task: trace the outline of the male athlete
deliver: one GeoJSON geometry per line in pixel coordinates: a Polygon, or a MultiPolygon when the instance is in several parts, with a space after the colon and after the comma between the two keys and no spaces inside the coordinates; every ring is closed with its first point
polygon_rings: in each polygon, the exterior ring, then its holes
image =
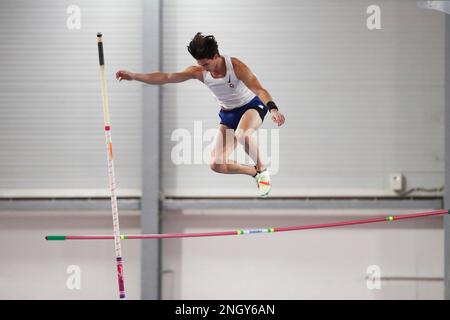
{"type": "Polygon", "coordinates": [[[257,78],[245,64],[237,58],[219,54],[218,45],[213,35],[204,36],[198,32],[186,48],[197,62],[198,66],[191,66],[181,72],[173,73],[154,72],[150,73],[134,73],[120,69],[116,74],[117,80],[135,80],[154,85],[183,82],[192,79],[196,79],[204,83],[211,90],[221,109],[219,115],[221,119],[212,149],[210,166],[213,171],[226,174],[245,174],[253,177],[257,182],[259,197],[267,197],[271,189],[270,175],[260,158],[257,141],[252,135],[262,124],[268,110],[272,119],[280,127],[285,121],[285,117],[281,114],[268,91],[262,87],[257,78]],[[247,166],[228,159],[229,155],[236,147],[238,142],[244,147],[245,151],[255,163],[255,166],[247,166]],[[234,134],[231,139],[227,139],[227,130],[233,130],[234,134]]]}

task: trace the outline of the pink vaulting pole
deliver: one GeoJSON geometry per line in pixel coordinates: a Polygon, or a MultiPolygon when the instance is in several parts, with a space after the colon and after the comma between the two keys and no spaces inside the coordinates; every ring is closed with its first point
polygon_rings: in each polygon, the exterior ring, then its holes
{"type": "MultiPolygon", "coordinates": [[[[295,231],[336,227],[371,223],[386,222],[393,222],[397,220],[411,219],[449,214],[450,210],[438,210],[434,211],[410,214],[384,216],[377,218],[363,219],[328,223],[309,225],[285,227],[252,229],[247,230],[239,229],[232,231],[197,233],[164,234],[153,234],[131,235],[121,235],[120,238],[124,240],[127,239],[155,239],[178,238],[201,237],[228,236],[251,234],[268,233],[295,231]]],[[[106,235],[68,235],[66,236],[47,236],[45,240],[110,240],[114,239],[114,236],[106,235]]]]}

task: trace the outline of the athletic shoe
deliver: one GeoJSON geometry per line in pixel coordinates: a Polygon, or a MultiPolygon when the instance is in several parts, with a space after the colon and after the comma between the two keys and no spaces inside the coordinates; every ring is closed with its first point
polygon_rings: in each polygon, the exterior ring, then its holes
{"type": "Polygon", "coordinates": [[[267,197],[271,189],[271,184],[269,171],[266,169],[263,171],[258,173],[255,177],[256,183],[257,183],[259,196],[263,198],[267,197]]]}

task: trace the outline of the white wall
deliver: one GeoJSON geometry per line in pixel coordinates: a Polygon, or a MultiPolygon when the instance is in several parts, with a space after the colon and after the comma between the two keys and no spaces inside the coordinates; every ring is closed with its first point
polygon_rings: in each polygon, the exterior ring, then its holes
{"type": "MultiPolygon", "coordinates": [[[[242,236],[163,240],[163,299],[443,299],[443,234],[441,216],[422,219],[337,228],[242,236]],[[367,286],[367,268],[372,265],[379,265],[382,277],[405,277],[414,279],[381,280],[381,290],[369,290],[367,286]],[[428,280],[413,280],[417,278],[432,278],[428,280]]],[[[357,219],[380,214],[391,215],[394,211],[368,210],[323,210],[267,211],[260,212],[249,210],[230,214],[229,210],[211,212],[206,210],[201,212],[165,213],[163,220],[163,233],[222,231],[246,228],[288,226],[357,219]]],[[[396,213],[411,213],[415,210],[395,210],[396,213]]]]}
{"type": "MultiPolygon", "coordinates": [[[[270,138],[277,128],[267,116],[262,128],[268,136],[259,136],[263,156],[276,174],[273,178],[273,196],[317,196],[396,195],[389,187],[389,174],[400,172],[405,175],[408,187],[440,188],[443,184],[444,99],[445,13],[418,9],[416,1],[364,0],[348,0],[344,1],[240,0],[168,0],[162,2],[162,61],[164,71],[179,71],[196,63],[185,48],[196,32],[216,35],[220,52],[240,58],[254,71],[286,116],[286,124],[278,130],[279,140],[270,138]],[[370,30],[366,27],[367,7],[378,4],[381,10],[381,30],[370,30]]],[[[211,173],[208,164],[212,137],[206,130],[216,130],[219,124],[218,107],[207,88],[198,81],[164,86],[162,90],[163,144],[163,192],[170,196],[255,196],[254,182],[243,176],[228,176],[211,173]],[[187,143],[190,163],[174,164],[171,151],[183,143],[187,143]],[[176,130],[187,130],[189,134],[185,139],[170,139],[176,130]],[[202,128],[195,129],[195,122],[202,121],[202,128]],[[206,153],[207,161],[202,161],[202,151],[206,153]]]]}
{"type": "MultiPolygon", "coordinates": [[[[3,260],[0,266],[0,283],[2,287],[0,294],[0,299],[118,299],[117,273],[116,269],[114,245],[113,241],[47,241],[43,238],[47,235],[90,234],[112,234],[112,220],[110,212],[69,211],[64,212],[24,211],[0,211],[0,252],[3,260]],[[69,265],[78,265],[81,269],[81,290],[69,290],[65,283],[71,275],[66,273],[69,265]]],[[[127,295],[129,299],[140,299],[140,258],[141,254],[140,241],[130,242],[123,241],[124,272],[127,295]]],[[[128,234],[140,233],[140,219],[137,212],[120,212],[121,233],[128,234]]]]}
{"type": "MultiPolygon", "coordinates": [[[[412,220],[338,228],[255,235],[205,238],[167,239],[162,241],[162,299],[443,299],[443,281],[434,279],[443,277],[443,240],[442,219],[437,217],[412,220]],[[382,277],[433,278],[429,280],[382,280],[380,290],[369,290],[366,284],[367,268],[371,265],[379,265],[382,277]]],[[[110,212],[84,212],[2,211],[0,215],[0,252],[3,260],[0,266],[1,299],[117,299],[117,285],[114,256],[113,241],[75,241],[51,242],[43,240],[46,235],[83,234],[112,234],[110,212]],[[71,264],[81,267],[81,290],[69,290],[65,284],[69,276],[66,271],[71,264]]],[[[162,233],[223,231],[245,228],[290,226],[362,218],[378,214],[411,213],[415,210],[318,210],[274,211],[214,211],[165,212],[162,221],[162,233]]],[[[128,299],[140,299],[140,276],[141,240],[122,241],[125,264],[125,283],[128,299]]],[[[125,212],[121,213],[121,230],[123,234],[141,234],[139,212],[125,212]]]]}
{"type": "MultiPolygon", "coordinates": [[[[163,71],[176,71],[195,63],[184,48],[196,31],[216,34],[222,52],[239,56],[257,73],[287,116],[286,126],[280,131],[280,172],[274,178],[274,195],[389,195],[387,173],[405,172],[409,187],[439,187],[443,184],[444,14],[437,12],[417,9],[415,1],[378,1],[382,10],[382,30],[370,31],[365,28],[366,9],[373,1],[248,1],[164,0],[163,4],[163,71]]],[[[111,3],[107,1],[79,2],[82,10],[82,28],[79,32],[66,30],[67,7],[73,2],[2,1],[0,13],[1,39],[0,64],[4,76],[0,84],[0,196],[91,196],[106,192],[107,180],[105,164],[95,32],[103,31],[108,79],[112,80],[117,67],[138,71],[141,67],[141,1],[111,3]]],[[[163,299],[426,299],[443,297],[443,282],[432,280],[443,276],[443,235],[441,217],[392,223],[255,236],[200,239],[169,239],[163,241],[163,299]],[[367,290],[366,268],[378,264],[384,277],[431,278],[427,280],[382,281],[381,290],[367,290]]],[[[0,211],[0,285],[0,299],[118,299],[113,243],[108,241],[46,242],[46,234],[111,234],[111,212],[88,212],[0,211]],[[79,265],[82,272],[81,291],[66,288],[68,265],[79,265]]],[[[245,177],[212,174],[206,164],[174,167],[170,157],[172,131],[178,128],[188,129],[193,136],[193,121],[203,120],[203,130],[218,126],[217,107],[206,89],[199,82],[163,86],[163,192],[169,195],[254,195],[254,183],[245,177]]],[[[232,211],[165,213],[162,218],[162,232],[196,232],[270,226],[284,226],[363,217],[374,214],[375,210],[232,211]]],[[[119,193],[140,194],[141,86],[110,81],[109,87],[119,193]]],[[[126,287],[129,299],[140,298],[141,241],[123,241],[126,287]]],[[[120,212],[122,233],[140,233],[139,212],[120,212]]],[[[274,129],[267,120],[263,128],[274,129]]]]}
{"type": "Polygon", "coordinates": [[[106,162],[100,75],[97,45],[97,32],[103,32],[105,64],[105,72],[111,117],[112,135],[119,195],[139,196],[141,173],[141,140],[142,86],[119,83],[115,78],[115,73],[119,68],[136,70],[142,68],[142,0],[124,1],[113,0],[77,1],[55,1],[51,0],[33,1],[6,1],[0,2],[0,67],[3,75],[0,79],[0,197],[108,196],[104,188],[108,183],[106,162]],[[68,29],[67,23],[74,14],[66,11],[73,5],[79,6],[80,29],[68,29]]]}

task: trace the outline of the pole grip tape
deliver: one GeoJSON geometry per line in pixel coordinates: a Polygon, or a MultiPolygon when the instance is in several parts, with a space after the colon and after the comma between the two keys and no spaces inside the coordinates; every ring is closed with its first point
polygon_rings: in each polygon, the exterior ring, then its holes
{"type": "Polygon", "coordinates": [[[103,66],[104,64],[104,55],[103,51],[102,34],[100,33],[97,34],[98,40],[98,44],[99,62],[100,66],[103,66]]]}

